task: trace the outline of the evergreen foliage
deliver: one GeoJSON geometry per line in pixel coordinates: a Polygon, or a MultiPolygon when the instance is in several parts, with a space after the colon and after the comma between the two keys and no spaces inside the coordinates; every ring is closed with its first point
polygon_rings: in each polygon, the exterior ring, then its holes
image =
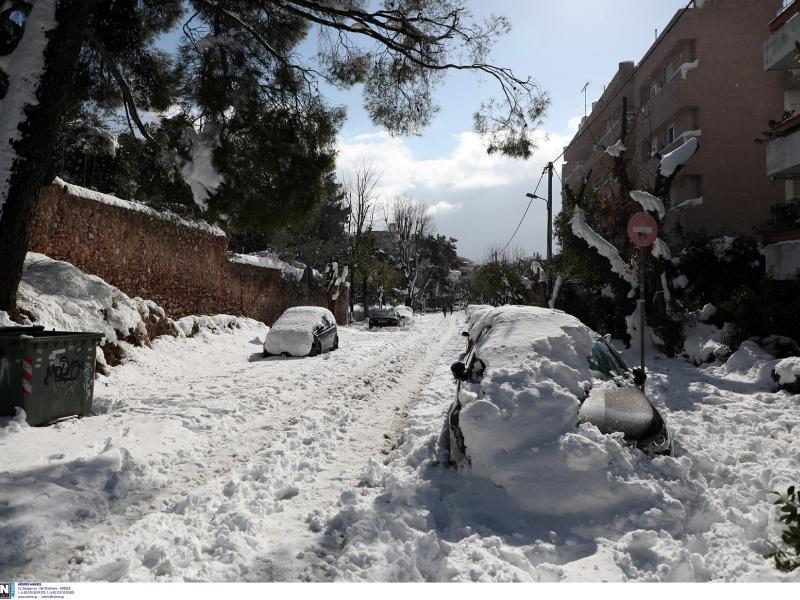
{"type": "Polygon", "coordinates": [[[786,572],[792,572],[800,567],[800,491],[794,486],[790,486],[784,495],[777,492],[771,492],[778,497],[773,504],[780,507],[780,522],[786,525],[780,539],[787,548],[781,548],[773,543],[774,551],[765,555],[765,558],[774,558],[776,569],[786,572]]]}

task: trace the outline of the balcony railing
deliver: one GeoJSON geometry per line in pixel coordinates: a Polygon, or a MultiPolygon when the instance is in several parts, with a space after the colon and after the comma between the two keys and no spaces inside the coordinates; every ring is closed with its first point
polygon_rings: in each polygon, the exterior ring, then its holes
{"type": "Polygon", "coordinates": [[[783,178],[795,178],[800,177],[800,130],[783,137],[780,137],[768,143],[766,148],[767,170],[768,177],[783,178]]]}
{"type": "Polygon", "coordinates": [[[769,27],[770,31],[774,33],[780,29],[790,19],[798,12],[800,12],[800,0],[784,0],[782,9],[774,19],[770,22],[769,27]]]}
{"type": "Polygon", "coordinates": [[[796,1],[780,15],[781,21],[779,26],[764,44],[763,53],[764,70],[788,70],[800,68],[800,62],[798,62],[796,45],[800,40],[800,0],[796,1]]]}

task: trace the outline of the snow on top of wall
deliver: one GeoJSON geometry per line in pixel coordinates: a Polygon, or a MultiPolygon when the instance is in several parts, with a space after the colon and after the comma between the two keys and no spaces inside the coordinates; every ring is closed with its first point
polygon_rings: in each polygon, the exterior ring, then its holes
{"type": "Polygon", "coordinates": [[[592,247],[596,249],[600,255],[608,259],[611,265],[612,271],[620,276],[634,288],[637,283],[636,278],[631,268],[621,257],[615,247],[592,229],[586,224],[584,213],[582,209],[576,206],[571,223],[573,234],[587,242],[592,247]]]}
{"type": "Polygon", "coordinates": [[[662,158],[660,166],[660,172],[663,177],[671,177],[679,167],[687,163],[696,152],[699,146],[699,143],[696,137],[692,137],[679,147],[662,158]]]}
{"type": "MultiPolygon", "coordinates": [[[[260,251],[252,254],[241,254],[233,253],[229,255],[229,261],[235,263],[246,264],[259,267],[271,269],[276,269],[282,271],[284,275],[297,281],[301,281],[306,267],[299,262],[296,266],[280,259],[278,256],[269,251],[260,251]]],[[[317,271],[312,269],[312,276],[315,281],[322,280],[322,274],[317,271]]]]}
{"type": "Polygon", "coordinates": [[[630,191],[630,197],[641,205],[644,211],[657,213],[660,219],[665,216],[665,209],[662,200],[644,191],[630,191]]]}
{"type": "Polygon", "coordinates": [[[124,200],[112,195],[103,193],[65,182],[57,176],[53,181],[53,185],[61,187],[70,195],[129,210],[143,213],[156,218],[174,223],[178,225],[197,230],[218,237],[226,237],[225,232],[218,227],[209,224],[202,220],[190,220],[169,211],[157,211],[140,203],[124,200]]]}
{"type": "Polygon", "coordinates": [[[58,25],[55,16],[56,0],[39,0],[34,3],[27,17],[23,35],[17,47],[11,54],[0,57],[0,68],[7,77],[8,88],[5,95],[0,101],[0,218],[2,214],[10,185],[12,170],[18,157],[13,145],[21,139],[20,126],[28,120],[25,111],[26,107],[38,105],[37,92],[45,66],[45,51],[47,44],[47,33],[58,25]]]}

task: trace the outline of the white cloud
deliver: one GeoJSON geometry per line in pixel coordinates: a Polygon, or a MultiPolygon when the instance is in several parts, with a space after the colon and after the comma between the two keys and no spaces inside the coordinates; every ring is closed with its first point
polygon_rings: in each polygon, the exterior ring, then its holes
{"type": "Polygon", "coordinates": [[[461,208],[462,204],[460,203],[450,203],[445,201],[441,201],[431,206],[430,207],[430,212],[435,215],[439,214],[440,215],[451,211],[457,209],[461,208]]]}
{"type": "Polygon", "coordinates": [[[568,121],[568,130],[573,133],[577,132],[584,117],[579,115],[572,118],[568,121]]]}
{"type": "MultiPolygon", "coordinates": [[[[375,132],[339,140],[338,168],[344,180],[348,179],[357,166],[364,162],[371,163],[381,178],[377,190],[387,201],[401,194],[407,194],[436,206],[443,203],[436,197],[453,192],[483,190],[487,191],[487,199],[491,196],[490,189],[530,180],[537,180],[547,160],[560,154],[569,137],[553,134],[549,138],[539,137],[539,147],[532,158],[527,161],[487,154],[484,143],[476,133],[464,132],[454,135],[456,144],[450,153],[440,158],[428,159],[418,159],[404,138],[394,137],[385,132],[375,132]]],[[[452,204],[445,203],[437,210],[443,213],[452,209],[452,204]]]]}

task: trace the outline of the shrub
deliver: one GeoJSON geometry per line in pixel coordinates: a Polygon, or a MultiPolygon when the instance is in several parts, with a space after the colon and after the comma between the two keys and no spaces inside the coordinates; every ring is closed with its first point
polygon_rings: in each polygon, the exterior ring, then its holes
{"type": "Polygon", "coordinates": [[[781,536],[781,541],[789,548],[781,548],[773,543],[774,551],[765,555],[765,558],[774,558],[776,569],[786,572],[790,572],[800,568],[800,511],[800,494],[794,486],[790,486],[785,495],[775,492],[771,492],[779,497],[773,503],[780,507],[780,515],[779,519],[786,527],[781,536]]]}

